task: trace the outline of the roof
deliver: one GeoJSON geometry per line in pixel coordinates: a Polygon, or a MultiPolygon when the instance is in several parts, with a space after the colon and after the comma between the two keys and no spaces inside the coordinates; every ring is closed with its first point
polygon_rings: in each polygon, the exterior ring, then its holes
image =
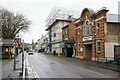
{"type": "Polygon", "coordinates": [[[4,45],[12,45],[13,41],[13,39],[4,39],[2,40],[4,45]]]}
{"type": "MultiPolygon", "coordinates": [[[[54,21],[55,22],[50,25],[53,25],[56,21],[65,21],[72,22],[72,20],[70,19],[57,19],[54,21]]],[[[46,31],[52,28],[52,26],[49,26],[46,30],[46,31]]]]}
{"type": "Polygon", "coordinates": [[[69,26],[67,25],[63,27],[61,28],[63,29],[67,27],[69,26]]]}
{"type": "Polygon", "coordinates": [[[119,15],[117,14],[107,14],[107,22],[109,22],[120,23],[120,13],[119,15]]]}
{"type": "Polygon", "coordinates": [[[90,12],[90,16],[91,15],[95,13],[93,9],[89,8],[84,8],[81,14],[81,18],[84,14],[84,12],[88,10],[90,12]]]}
{"type": "MultiPolygon", "coordinates": [[[[2,39],[3,45],[12,45],[12,44],[14,40],[12,39],[2,39]]],[[[20,45],[21,41],[19,40],[17,40],[19,43],[20,45]]]]}
{"type": "Polygon", "coordinates": [[[57,7],[54,7],[51,11],[49,15],[46,19],[45,21],[46,27],[47,27],[51,26],[52,22],[53,24],[55,20],[58,19],[70,19],[70,17],[78,18],[80,15],[79,16],[79,11],[69,9],[57,7]]]}

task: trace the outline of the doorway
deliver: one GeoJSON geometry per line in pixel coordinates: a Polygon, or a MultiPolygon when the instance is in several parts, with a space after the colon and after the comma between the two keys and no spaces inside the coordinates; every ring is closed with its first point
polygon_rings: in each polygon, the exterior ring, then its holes
{"type": "Polygon", "coordinates": [[[89,60],[93,59],[92,58],[92,44],[86,44],[84,45],[84,49],[83,56],[84,54],[84,59],[89,60]]]}

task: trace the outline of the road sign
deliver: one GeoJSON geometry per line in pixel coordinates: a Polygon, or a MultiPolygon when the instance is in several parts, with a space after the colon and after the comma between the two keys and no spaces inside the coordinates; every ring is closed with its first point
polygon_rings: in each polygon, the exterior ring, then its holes
{"type": "Polygon", "coordinates": [[[3,44],[3,42],[0,42],[0,46],[4,45],[3,44]]]}
{"type": "Polygon", "coordinates": [[[12,44],[14,46],[19,46],[19,42],[16,40],[14,40],[12,44]]]}

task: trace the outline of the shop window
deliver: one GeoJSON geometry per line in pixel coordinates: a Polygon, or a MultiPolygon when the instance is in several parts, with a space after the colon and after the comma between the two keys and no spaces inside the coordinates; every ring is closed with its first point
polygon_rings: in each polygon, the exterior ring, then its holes
{"type": "Polygon", "coordinates": [[[80,43],[78,43],[78,52],[80,52],[80,43]]]}
{"type": "Polygon", "coordinates": [[[99,42],[97,42],[97,52],[101,52],[101,43],[99,42]]]}

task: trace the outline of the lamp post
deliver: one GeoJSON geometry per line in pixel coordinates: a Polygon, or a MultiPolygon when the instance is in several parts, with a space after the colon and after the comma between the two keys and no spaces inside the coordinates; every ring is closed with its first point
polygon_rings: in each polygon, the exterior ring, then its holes
{"type": "Polygon", "coordinates": [[[24,57],[24,38],[23,41],[23,46],[22,59],[22,70],[23,80],[25,77],[25,70],[24,57]]]}
{"type": "Polygon", "coordinates": [[[15,51],[14,60],[14,71],[16,68],[16,46],[14,46],[14,51],[15,49],[14,53],[15,51]]]}
{"type": "MultiPolygon", "coordinates": [[[[15,71],[16,67],[16,42],[14,46],[13,44],[14,48],[14,54],[15,52],[14,57],[14,68],[13,68],[15,71]]],[[[14,40],[16,40],[15,38],[14,40]]]]}

